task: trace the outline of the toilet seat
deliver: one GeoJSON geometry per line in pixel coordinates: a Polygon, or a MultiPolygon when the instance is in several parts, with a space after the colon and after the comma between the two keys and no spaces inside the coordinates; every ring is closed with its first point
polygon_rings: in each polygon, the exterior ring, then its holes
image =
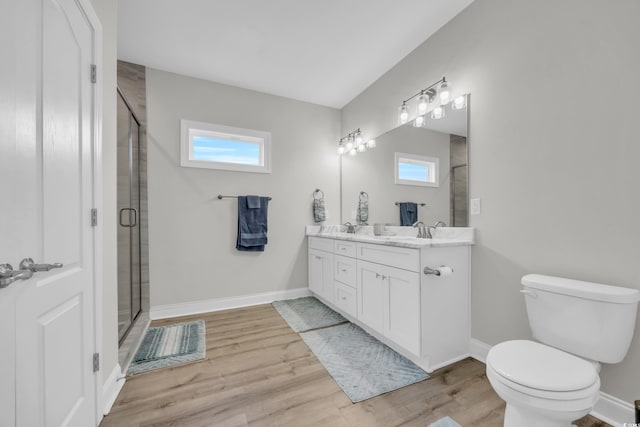
{"type": "Polygon", "coordinates": [[[600,381],[597,371],[589,362],[557,349],[536,342],[525,340],[516,340],[500,343],[492,348],[487,357],[487,370],[493,379],[514,390],[529,396],[552,400],[579,400],[591,397],[597,394],[600,387],[600,381]]]}

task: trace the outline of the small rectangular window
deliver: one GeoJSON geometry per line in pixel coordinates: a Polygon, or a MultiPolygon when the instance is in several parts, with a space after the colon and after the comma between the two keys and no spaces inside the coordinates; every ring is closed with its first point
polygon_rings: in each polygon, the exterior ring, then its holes
{"type": "Polygon", "coordinates": [[[271,134],[267,132],[185,120],[181,120],[181,166],[248,172],[270,173],[270,148],[271,134]]]}
{"type": "Polygon", "coordinates": [[[439,159],[437,158],[422,156],[413,154],[401,153],[395,152],[395,184],[437,187],[439,186],[439,159]]]}

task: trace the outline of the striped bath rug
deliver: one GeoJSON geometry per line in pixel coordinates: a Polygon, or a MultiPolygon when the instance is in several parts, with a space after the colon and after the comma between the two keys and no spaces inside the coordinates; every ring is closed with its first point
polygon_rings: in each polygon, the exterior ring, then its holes
{"type": "Polygon", "coordinates": [[[205,355],[205,320],[197,320],[192,322],[180,323],[166,326],[149,328],[126,374],[133,375],[152,370],[159,369],[204,359],[205,355]]]}

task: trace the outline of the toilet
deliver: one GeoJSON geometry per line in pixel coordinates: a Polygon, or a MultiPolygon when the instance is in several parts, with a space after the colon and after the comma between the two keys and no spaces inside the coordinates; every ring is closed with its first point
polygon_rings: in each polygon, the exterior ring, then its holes
{"type": "Polygon", "coordinates": [[[627,354],[633,336],[640,290],[541,275],[531,274],[523,277],[522,282],[529,321],[534,340],[515,340],[503,342],[492,347],[487,356],[486,365],[487,376],[494,390],[506,403],[504,427],[566,427],[592,410],[599,396],[600,382],[599,375],[600,363],[619,363],[627,354]]]}

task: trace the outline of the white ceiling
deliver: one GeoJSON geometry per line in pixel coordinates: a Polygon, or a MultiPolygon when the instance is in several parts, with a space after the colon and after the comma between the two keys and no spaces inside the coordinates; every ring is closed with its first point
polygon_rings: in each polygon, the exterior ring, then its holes
{"type": "Polygon", "coordinates": [[[118,0],[118,55],[119,59],[158,69],[336,108],[341,108],[386,72],[474,0],[229,0],[118,0]]]}

